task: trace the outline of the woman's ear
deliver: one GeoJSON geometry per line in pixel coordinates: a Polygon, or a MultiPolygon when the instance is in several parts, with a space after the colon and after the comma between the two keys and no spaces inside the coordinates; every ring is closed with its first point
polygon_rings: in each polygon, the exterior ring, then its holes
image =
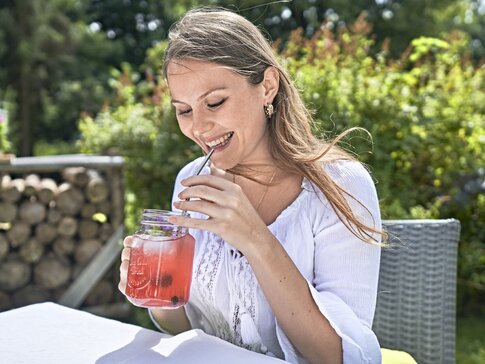
{"type": "Polygon", "coordinates": [[[264,72],[264,77],[262,82],[263,90],[264,105],[271,104],[277,93],[279,88],[279,74],[276,68],[270,65],[264,72]]]}

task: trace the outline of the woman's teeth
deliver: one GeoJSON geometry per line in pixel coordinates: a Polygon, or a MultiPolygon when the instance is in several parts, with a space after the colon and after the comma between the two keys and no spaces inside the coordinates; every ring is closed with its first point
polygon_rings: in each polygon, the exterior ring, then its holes
{"type": "Polygon", "coordinates": [[[234,132],[230,132],[225,135],[219,138],[208,143],[207,144],[210,148],[214,149],[215,148],[221,147],[227,144],[232,136],[233,136],[234,132]]]}

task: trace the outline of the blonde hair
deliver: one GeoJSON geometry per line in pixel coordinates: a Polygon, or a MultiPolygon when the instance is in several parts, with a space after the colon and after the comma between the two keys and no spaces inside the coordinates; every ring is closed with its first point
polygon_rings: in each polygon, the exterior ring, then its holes
{"type": "MultiPolygon", "coordinates": [[[[256,26],[243,17],[225,9],[204,7],[191,10],[171,28],[169,35],[169,43],[164,56],[163,73],[167,77],[167,65],[174,60],[188,59],[218,63],[247,78],[250,84],[259,84],[263,79],[265,70],[269,67],[274,67],[279,74],[279,90],[273,101],[275,112],[268,123],[271,155],[276,161],[277,167],[294,174],[305,177],[320,189],[346,227],[361,240],[368,242],[376,241],[372,233],[382,234],[375,227],[367,226],[356,218],[345,196],[355,199],[338,185],[322,167],[322,163],[326,163],[339,160],[354,160],[352,156],[336,144],[349,130],[332,141],[319,140],[312,131],[312,118],[299,93],[286,70],[280,65],[270,44],[256,26]]],[[[241,168],[234,167],[231,171],[237,174],[243,174],[241,168]]],[[[370,214],[369,210],[359,202],[362,207],[370,214]]]]}

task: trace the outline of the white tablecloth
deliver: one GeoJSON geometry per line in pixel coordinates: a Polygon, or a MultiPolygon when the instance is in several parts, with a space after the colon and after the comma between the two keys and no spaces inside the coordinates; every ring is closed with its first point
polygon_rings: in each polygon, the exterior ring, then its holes
{"type": "Polygon", "coordinates": [[[185,364],[196,363],[244,364],[251,363],[272,364],[283,363],[283,361],[240,348],[215,337],[206,334],[199,330],[192,330],[173,337],[137,326],[96,316],[82,311],[72,309],[53,303],[40,303],[0,313],[0,363],[45,364],[78,364],[94,363],[98,364],[119,363],[129,364],[140,363],[146,364],[157,363],[181,363],[185,364]]]}

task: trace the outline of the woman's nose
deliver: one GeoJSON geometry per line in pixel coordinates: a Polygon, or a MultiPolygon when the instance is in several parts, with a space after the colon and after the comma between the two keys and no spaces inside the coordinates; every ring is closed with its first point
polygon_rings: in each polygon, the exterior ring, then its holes
{"type": "Polygon", "coordinates": [[[198,137],[200,137],[211,129],[213,124],[208,118],[203,115],[193,116],[193,125],[192,123],[193,134],[198,137]]]}

